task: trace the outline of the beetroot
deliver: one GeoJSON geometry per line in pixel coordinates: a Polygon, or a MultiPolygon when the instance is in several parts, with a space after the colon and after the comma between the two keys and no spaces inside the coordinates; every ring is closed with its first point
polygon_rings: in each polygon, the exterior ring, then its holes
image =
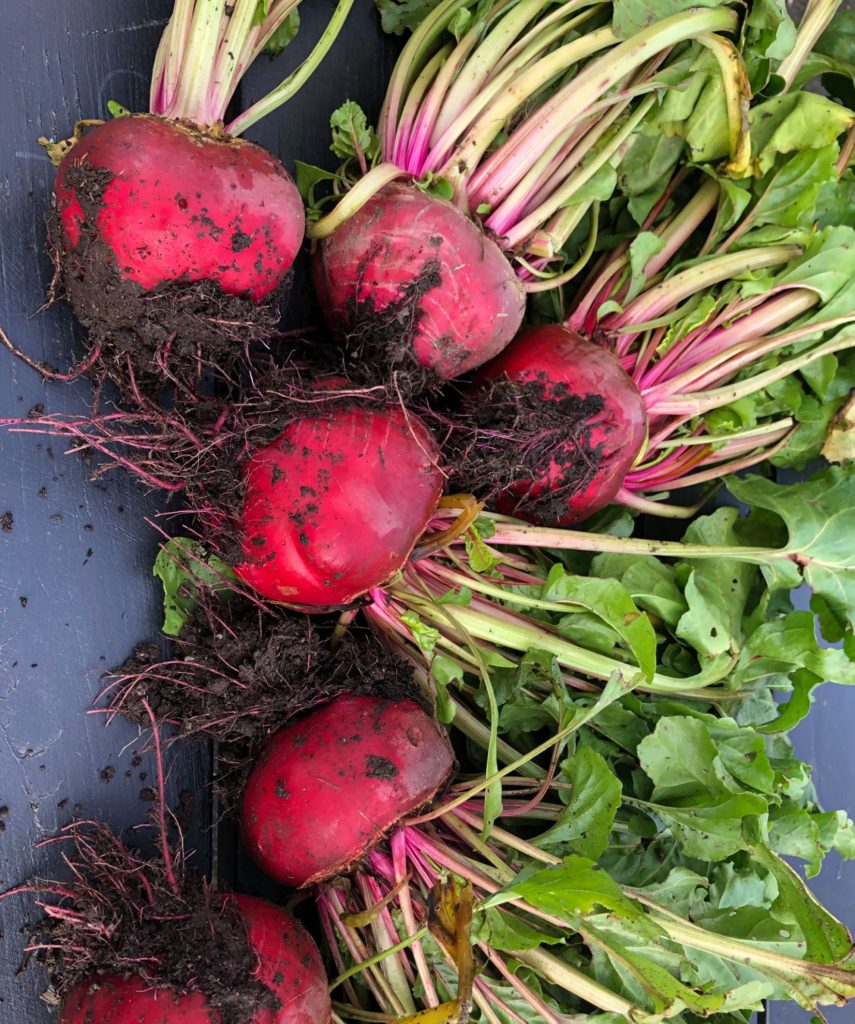
{"type": "Polygon", "coordinates": [[[241,579],[269,600],[314,610],[349,604],[373,587],[380,586],[401,569],[436,508],[443,486],[437,444],[419,419],[397,407],[381,409],[353,405],[336,407],[330,412],[294,420],[276,440],[251,454],[245,470],[245,495],[241,520],[243,562],[235,569],[241,579]]]}
{"type": "Polygon", "coordinates": [[[526,329],[501,355],[484,368],[471,392],[464,419],[472,418],[480,429],[475,441],[459,453],[462,480],[479,494],[489,491],[500,510],[540,523],[563,525],[583,520],[613,500],[646,440],[647,418],[641,393],[610,351],[589,342],[576,333],[556,324],[526,329]]]}
{"type": "Polygon", "coordinates": [[[337,875],[355,863],[405,816],[432,800],[451,774],[455,760],[445,737],[432,718],[413,701],[393,702],[365,696],[343,696],[329,702],[275,733],[250,774],[245,791],[242,818],[244,843],[261,868],[281,883],[300,888],[337,875]]]}
{"type": "MultiPolygon", "coordinates": [[[[205,323],[205,310],[218,302],[234,316],[253,319],[253,311],[280,289],[302,243],[305,216],[297,189],[281,162],[253,143],[205,131],[196,126],[149,115],[118,118],[91,130],[68,154],[59,166],[55,188],[65,289],[80,319],[97,330],[104,323],[124,335],[147,332],[163,344],[177,331],[181,337],[216,341],[223,334],[221,325],[205,323]]],[[[266,329],[273,327],[272,308],[265,311],[266,329]]]]}
{"type": "Polygon", "coordinates": [[[169,990],[151,988],[140,978],[125,978],[119,975],[106,975],[80,981],[67,995],[61,1010],[60,1024],[131,1024],[219,1024],[221,1017],[209,1006],[202,993],[177,994],[169,990]]]}
{"type": "MultiPolygon", "coordinates": [[[[314,205],[306,234],[316,240],[314,273],[327,315],[350,359],[350,373],[384,381],[393,375],[398,388],[409,370],[412,389],[454,378],[485,363],[511,340],[522,323],[525,293],[555,288],[581,271],[594,249],[601,200],[607,199],[614,173],[666,79],[661,66],[700,38],[706,45],[733,46],[714,36],[737,28],[735,12],[725,9],[684,11],[651,23],[624,40],[573,5],[437,0],[416,24],[391,76],[376,133],[357,120],[350,102],[335,115],[333,150],[346,158],[334,178],[338,202],[331,211],[325,200],[315,202],[313,184],[306,195],[314,205]]],[[[733,170],[745,170],[745,129],[735,104],[728,109],[733,170]]]]}
{"type": "Polygon", "coordinates": [[[250,342],[267,339],[278,323],[280,302],[304,234],[305,214],[297,189],[281,162],[256,145],[238,139],[242,132],[291,97],[311,75],[335,40],[354,0],[340,0],[323,36],[299,70],[228,123],[225,116],[247,67],[264,51],[280,52],[293,34],[299,0],[225,4],[218,0],[179,0],[162,38],[153,68],[149,113],[119,113],[112,122],[80,121],[71,140],[47,145],[58,165],[51,239],[58,283],[89,332],[90,354],[72,374],[61,374],[28,360],[48,375],[66,377],[90,368],[97,379],[113,378],[125,398],[141,404],[170,387],[192,399],[203,366],[211,366],[232,382],[241,363],[250,357],[250,342]]]}
{"type": "MultiPolygon", "coordinates": [[[[245,926],[249,947],[258,959],[255,977],[275,998],[274,1006],[259,1006],[246,1024],[325,1024],[330,1018],[330,1003],[325,974],[318,950],[305,928],[286,911],[263,900],[244,895],[227,895],[222,900],[236,907],[245,926]]],[[[169,988],[156,988],[142,978],[103,974],[83,979],[70,989],[63,1002],[60,1018],[61,1024],[89,1024],[94,1020],[109,1024],[220,1024],[222,1017],[202,992],[177,992],[169,988]]]]}
{"type": "Polygon", "coordinates": [[[508,344],[520,326],[525,308],[525,290],[498,246],[452,204],[406,186],[392,184],[370,200],[317,248],[312,270],[325,317],[332,328],[339,326],[350,333],[350,347],[362,345],[361,360],[405,372],[419,366],[440,380],[450,380],[483,364],[508,344]]]}

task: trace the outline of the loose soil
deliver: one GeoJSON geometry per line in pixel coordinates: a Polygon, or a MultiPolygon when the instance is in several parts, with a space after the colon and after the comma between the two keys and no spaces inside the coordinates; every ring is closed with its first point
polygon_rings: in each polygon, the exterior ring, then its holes
{"type": "Polygon", "coordinates": [[[176,725],[182,735],[204,735],[218,741],[218,786],[225,808],[236,809],[247,773],[268,736],[295,715],[344,692],[367,694],[394,700],[421,698],[410,668],[386,648],[368,628],[352,625],[337,645],[332,638],[335,619],[264,609],[236,596],[218,609],[200,609],[173,643],[172,657],[164,659],[157,645],[142,644],[128,661],[113,671],[116,685],[111,692],[112,706],[138,725],[151,725],[146,703],[160,723],[176,725]]]}

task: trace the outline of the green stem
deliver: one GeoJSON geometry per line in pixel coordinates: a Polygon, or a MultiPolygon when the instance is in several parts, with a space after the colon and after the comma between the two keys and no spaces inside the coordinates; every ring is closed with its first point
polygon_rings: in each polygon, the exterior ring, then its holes
{"type": "Polygon", "coordinates": [[[620,328],[630,327],[634,331],[641,331],[664,312],[674,308],[696,293],[750,272],[786,263],[802,254],[801,247],[793,245],[770,245],[710,258],[655,285],[632,302],[616,320],[616,325],[620,328]]]}
{"type": "Polygon", "coordinates": [[[382,963],[389,957],[407,949],[428,936],[429,932],[428,928],[424,927],[397,944],[386,949],[372,957],[355,965],[339,975],[328,984],[328,991],[332,992],[343,983],[367,969],[382,963]]]}
{"type": "Polygon", "coordinates": [[[560,958],[542,949],[512,952],[510,956],[531,968],[552,984],[556,985],[604,1011],[616,1014],[627,1021],[631,1021],[635,1024],[646,1024],[660,1019],[645,1012],[639,1007],[596,982],[560,958]]]}
{"type": "Polygon", "coordinates": [[[755,393],[795,373],[825,356],[855,348],[855,330],[842,338],[836,337],[812,350],[787,360],[774,368],[733,384],[696,395],[690,393],[674,395],[656,402],[656,413],[664,415],[701,415],[755,393]]]}
{"type": "MultiPolygon", "coordinates": [[[[600,100],[604,94],[661,52],[702,33],[731,30],[736,24],[735,11],[716,9],[686,12],[657,22],[616,46],[605,56],[591,63],[539,110],[536,116],[515,131],[509,141],[493,154],[491,160],[503,162],[505,154],[519,148],[525,138],[531,157],[536,158],[537,149],[531,147],[530,133],[536,129],[539,137],[551,138],[570,124],[581,119],[589,108],[600,100]]],[[[496,111],[491,109],[473,128],[457,147],[442,172],[459,189],[478,164],[505,121],[526,96],[510,95],[504,104],[500,103],[500,121],[493,120],[496,111]]],[[[602,29],[577,41],[584,52],[586,39],[601,36],[597,49],[610,42],[602,29]]],[[[544,82],[580,59],[576,57],[554,69],[544,82]]],[[[535,68],[514,83],[514,90],[533,73],[535,68]]]]}
{"type": "Polygon", "coordinates": [[[757,965],[775,977],[794,976],[812,978],[825,989],[828,996],[838,998],[825,998],[822,1002],[841,1002],[839,997],[850,998],[855,994],[855,966],[842,966],[805,961],[766,949],[745,941],[714,933],[690,924],[683,919],[660,906],[643,893],[629,888],[628,893],[651,911],[652,918],[672,939],[687,947],[708,952],[725,960],[750,967],[757,965]]]}
{"type": "Polygon", "coordinates": [[[196,0],[189,36],[183,55],[174,98],[168,108],[159,110],[165,117],[188,119],[202,126],[212,125],[207,103],[211,69],[216,62],[227,0],[196,0]]]}
{"type": "Polygon", "coordinates": [[[730,158],[726,166],[726,171],[736,177],[744,177],[749,168],[751,153],[749,113],[751,90],[746,68],[738,49],[728,39],[708,33],[698,35],[698,42],[713,53],[719,66],[727,108],[730,144],[730,158]]]}
{"type": "Polygon", "coordinates": [[[391,163],[380,163],[357,182],[342,198],[331,213],[313,224],[308,224],[306,232],[308,239],[320,239],[328,237],[343,223],[356,213],[385,186],[398,179],[411,177],[407,172],[391,163]]]}
{"type": "Polygon", "coordinates": [[[559,550],[628,554],[682,559],[731,559],[761,566],[779,561],[792,560],[789,551],[771,548],[692,544],[682,542],[649,540],[637,538],[622,538],[557,528],[549,528],[517,523],[483,512],[486,517],[496,520],[496,532],[490,540],[491,544],[559,550]]]}
{"type": "Polygon", "coordinates": [[[441,110],[435,122],[433,136],[440,135],[455,117],[484,86],[492,70],[529,23],[535,19],[548,4],[548,0],[520,0],[498,23],[466,62],[462,70],[456,77],[448,90],[441,110]]]}
{"type": "Polygon", "coordinates": [[[513,248],[519,245],[556,211],[572,202],[573,196],[604,166],[611,161],[647,114],[656,101],[655,96],[649,96],[638,107],[627,121],[580,170],[566,179],[562,186],[552,193],[548,199],[506,233],[505,247],[513,248]]]}
{"type": "Polygon", "coordinates": [[[428,60],[435,42],[445,31],[452,20],[459,11],[472,5],[475,0],[442,0],[424,19],[413,32],[404,47],[392,73],[379,119],[379,133],[383,149],[384,159],[390,160],[399,119],[401,102],[413,80],[422,72],[424,62],[428,60]]]}
{"type": "Polygon", "coordinates": [[[795,45],[790,53],[781,61],[776,72],[784,81],[784,93],[791,88],[805,60],[841,5],[842,0],[815,0],[808,4],[805,14],[799,26],[795,45]]]}
{"type": "Polygon", "coordinates": [[[337,38],[347,18],[355,0],[338,0],[337,6],[319,41],[303,64],[277,87],[232,121],[227,127],[227,131],[234,136],[240,135],[248,128],[293,97],[308,80],[323,60],[337,38]]]}
{"type": "Polygon", "coordinates": [[[508,118],[547,83],[576,63],[617,42],[617,38],[609,28],[603,28],[587,34],[559,48],[516,77],[492,105],[486,108],[456,147],[439,172],[456,186],[462,185],[479,163],[493,141],[502,130],[508,118]]]}

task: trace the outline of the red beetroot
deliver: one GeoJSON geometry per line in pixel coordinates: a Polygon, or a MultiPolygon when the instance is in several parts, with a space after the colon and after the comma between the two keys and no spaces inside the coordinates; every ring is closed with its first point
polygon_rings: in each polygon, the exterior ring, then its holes
{"type": "MultiPolygon", "coordinates": [[[[223,897],[235,902],[246,925],[249,944],[259,961],[256,978],[280,1000],[278,1009],[260,1008],[246,1024],[326,1024],[330,1018],[330,1002],[325,974],[318,949],[304,927],[284,910],[260,899],[242,895],[223,897]]],[[[167,989],[154,989],[140,978],[126,978],[120,975],[103,975],[80,982],[71,989],[63,1001],[59,1024],[167,1024],[218,1024],[222,1018],[200,991],[180,994],[167,989]]]]}
{"type": "Polygon", "coordinates": [[[50,243],[56,266],[55,282],[89,332],[90,350],[84,362],[65,374],[18,354],[49,377],[68,379],[90,369],[98,382],[110,377],[118,386],[123,399],[139,406],[162,401],[164,389],[193,404],[205,367],[233,383],[252,354],[251,342],[267,340],[279,324],[281,297],[304,236],[306,215],[296,186],[278,159],[239,135],[297,93],[332,46],[355,0],[339,0],[323,35],[298,70],[231,120],[227,118],[243,74],[264,51],[279,53],[297,28],[299,0],[227,3],[217,0],[175,0],[172,16],[165,29],[154,62],[148,112],[119,115],[108,122],[80,121],[71,139],[47,147],[58,167],[50,243]]]}
{"type": "Polygon", "coordinates": [[[242,814],[244,842],[259,866],[276,880],[296,888],[341,874],[356,862],[402,818],[432,800],[453,770],[453,756],[444,734],[431,717],[413,701],[393,702],[371,697],[341,696],[274,733],[248,778],[242,814]]]}
{"type": "Polygon", "coordinates": [[[510,263],[498,247],[474,222],[451,203],[431,197],[416,187],[393,184],[383,189],[317,247],[313,266],[314,278],[329,326],[356,333],[352,343],[364,345],[365,356],[392,369],[424,368],[446,381],[484,364],[510,342],[521,325],[525,307],[525,292],[510,263]]]}
{"type": "Polygon", "coordinates": [[[546,325],[527,329],[497,358],[484,368],[474,391],[475,401],[483,398],[486,386],[500,381],[520,385],[533,396],[533,408],[544,415],[544,421],[517,422],[512,427],[519,432],[521,446],[557,427],[557,436],[549,438],[542,461],[527,463],[516,444],[504,445],[516,476],[506,484],[498,500],[502,510],[552,525],[565,525],[583,520],[612,501],[645,442],[648,421],[642,396],[613,353],[558,325],[546,325]]]}
{"type": "MultiPolygon", "coordinates": [[[[208,281],[226,294],[247,297],[259,303],[279,287],[297,255],[304,233],[304,209],[297,189],[281,162],[255,144],[147,114],[114,119],[90,131],[65,157],[58,170],[55,191],[65,250],[89,249],[94,240],[102,242],[119,278],[149,292],[168,284],[208,281]]],[[[92,295],[93,303],[109,297],[92,295]]]]}
{"type": "Polygon", "coordinates": [[[326,413],[293,421],[278,439],[253,453],[246,464],[246,489],[241,520],[243,560],[236,570],[241,579],[271,601],[317,609],[349,604],[370,589],[382,585],[402,567],[435,510],[443,485],[437,444],[421,420],[397,407],[381,409],[342,405],[326,413]]]}
{"type": "Polygon", "coordinates": [[[180,995],[166,989],[151,989],[141,978],[125,978],[119,975],[102,975],[80,982],[70,990],[63,1003],[60,1018],[60,1024],[124,1024],[128,1022],[141,1024],[219,1024],[219,1014],[209,1006],[204,996],[197,992],[180,995]]]}

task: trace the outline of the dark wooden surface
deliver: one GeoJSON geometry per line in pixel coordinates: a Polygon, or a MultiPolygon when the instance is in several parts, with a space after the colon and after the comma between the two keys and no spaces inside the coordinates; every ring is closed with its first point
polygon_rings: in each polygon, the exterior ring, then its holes
{"type": "MultiPolygon", "coordinates": [[[[63,455],[64,443],[0,433],[0,516],[11,511],[13,528],[0,534],[0,808],[0,889],[57,869],[58,850],[34,850],[34,844],[53,833],[75,813],[103,818],[119,831],[142,821],[147,811],[139,792],[152,781],[151,757],[132,768],[132,759],[148,738],[119,721],[107,729],[100,718],[86,715],[105,667],[123,660],[138,641],[155,637],[159,623],[158,591],[150,575],[157,533],[143,521],[157,512],[157,501],[123,476],[113,475],[94,486],[78,457],[63,455]]],[[[67,366],[79,352],[80,337],[65,304],[40,310],[51,270],[45,254],[43,217],[48,205],[54,170],[35,141],[38,136],[64,137],[80,117],[105,116],[109,98],[133,109],[145,109],[151,60],[171,5],[170,0],[44,0],[29,5],[0,0],[0,94],[3,98],[0,158],[0,319],[13,340],[34,357],[67,366]]],[[[377,112],[394,46],[381,38],[370,0],[358,0],[348,26],[318,75],[288,106],[248,133],[291,165],[295,156],[310,162],[327,162],[329,113],[346,98],[357,99],[371,115],[377,112]]],[[[855,716],[855,692],[825,687],[811,717],[798,733],[799,754],[816,764],[818,789],[825,805],[855,811],[855,764],[850,733],[855,716]]],[[[39,997],[45,981],[38,969],[17,974],[23,947],[22,925],[37,914],[31,899],[23,898],[0,905],[0,1024],[39,1024],[54,1017],[39,997]]],[[[87,384],[51,384],[0,351],[0,417],[22,415],[39,402],[50,412],[83,412],[88,406],[87,384]]],[[[170,800],[190,792],[196,811],[189,838],[202,867],[209,865],[216,838],[210,827],[209,751],[201,747],[170,754],[170,800]]],[[[241,98],[244,104],[261,95],[303,57],[332,10],[331,0],[304,0],[302,34],[277,61],[264,60],[248,75],[241,98]]],[[[845,920],[855,925],[855,866],[834,861],[814,884],[819,895],[845,920]]],[[[242,859],[218,849],[220,868],[246,889],[271,892],[242,859]]],[[[285,316],[294,325],[306,323],[311,305],[304,274],[300,273],[285,316]]],[[[772,1024],[806,1020],[800,1009],[772,1007],[772,1024]]],[[[830,1014],[835,1022],[850,1024],[851,1009],[830,1014]]]]}

